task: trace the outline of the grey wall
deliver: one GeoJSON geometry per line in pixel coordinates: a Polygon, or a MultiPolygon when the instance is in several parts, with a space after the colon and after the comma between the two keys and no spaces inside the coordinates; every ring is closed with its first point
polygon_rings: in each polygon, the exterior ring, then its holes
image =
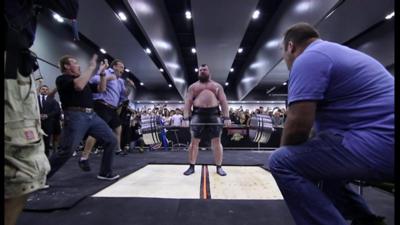
{"type": "Polygon", "coordinates": [[[348,47],[354,48],[369,55],[373,57],[381,63],[386,67],[389,67],[394,64],[394,53],[395,49],[394,42],[394,20],[392,20],[383,22],[378,26],[374,28],[367,31],[367,32],[353,40],[348,43],[348,47]]]}

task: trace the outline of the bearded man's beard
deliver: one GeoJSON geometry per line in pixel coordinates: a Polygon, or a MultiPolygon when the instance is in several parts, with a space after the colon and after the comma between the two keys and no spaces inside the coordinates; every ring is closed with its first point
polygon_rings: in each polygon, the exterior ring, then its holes
{"type": "Polygon", "coordinates": [[[209,76],[205,75],[199,75],[198,78],[201,83],[204,83],[209,81],[209,76]]]}

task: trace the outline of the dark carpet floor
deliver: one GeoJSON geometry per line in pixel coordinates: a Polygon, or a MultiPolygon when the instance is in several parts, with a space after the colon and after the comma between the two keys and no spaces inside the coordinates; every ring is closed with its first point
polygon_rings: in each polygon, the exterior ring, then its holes
{"type": "MultiPolygon", "coordinates": [[[[18,221],[17,225],[109,225],[153,225],[157,224],[180,225],[231,225],[250,225],[254,224],[277,225],[290,225],[294,224],[289,212],[283,200],[209,200],[175,199],[127,198],[93,198],[89,196],[114,183],[95,179],[99,168],[100,156],[94,155],[91,159],[92,172],[82,172],[79,168],[77,163],[78,157],[71,158],[62,169],[49,180],[50,188],[32,194],[26,207],[18,221]]],[[[142,154],[138,153],[131,153],[124,157],[114,156],[114,171],[123,176],[127,175],[149,164],[186,164],[187,158],[187,152],[147,152],[142,154]]],[[[364,195],[372,209],[378,214],[386,217],[387,225],[394,225],[394,196],[372,188],[364,188],[364,195]]],[[[224,165],[254,165],[263,166],[271,152],[264,151],[224,151],[224,165]]],[[[211,151],[200,151],[198,164],[213,164],[213,157],[211,151]]]]}
{"type": "MultiPolygon", "coordinates": [[[[82,172],[78,166],[78,156],[71,158],[48,182],[51,188],[38,191],[34,193],[29,197],[25,210],[38,211],[46,211],[58,209],[67,209],[72,207],[85,198],[117,181],[103,181],[96,179],[97,173],[99,170],[101,155],[94,155],[90,158],[90,162],[92,169],[90,172],[82,172]]],[[[187,152],[148,152],[144,153],[132,153],[125,156],[114,156],[114,172],[121,175],[121,177],[128,175],[137,170],[149,164],[187,164],[187,152]]],[[[224,165],[255,165],[262,166],[270,153],[265,151],[225,151],[224,158],[224,165]]],[[[198,160],[198,164],[213,164],[213,154],[209,151],[200,151],[198,160]]]]}

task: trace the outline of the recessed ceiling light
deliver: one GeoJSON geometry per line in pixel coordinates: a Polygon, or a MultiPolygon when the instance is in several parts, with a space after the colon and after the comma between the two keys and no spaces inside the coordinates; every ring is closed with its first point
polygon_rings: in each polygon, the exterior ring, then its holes
{"type": "Polygon", "coordinates": [[[239,48],[238,51],[238,53],[242,53],[243,52],[243,48],[239,48]]]}
{"type": "Polygon", "coordinates": [[[185,16],[188,20],[192,18],[191,12],[190,11],[186,11],[185,14],[185,16]]]}
{"type": "Polygon", "coordinates": [[[151,54],[151,50],[148,48],[146,48],[145,51],[147,54],[151,54]]]}
{"type": "Polygon", "coordinates": [[[161,71],[159,72],[164,72],[163,68],[158,69],[161,71]]]}
{"type": "Polygon", "coordinates": [[[168,85],[171,89],[172,85],[172,84],[168,84],[168,85]]]}
{"type": "Polygon", "coordinates": [[[119,12],[118,14],[118,18],[122,21],[126,21],[127,19],[126,15],[122,12],[119,12]]]}
{"type": "Polygon", "coordinates": [[[231,67],[230,72],[234,72],[234,68],[232,68],[231,67]]]}
{"type": "Polygon", "coordinates": [[[393,12],[389,14],[385,17],[385,19],[389,20],[394,17],[395,13],[396,12],[393,12]]]}
{"type": "Polygon", "coordinates": [[[59,14],[55,13],[54,12],[53,17],[54,19],[59,22],[62,23],[64,22],[64,20],[59,14]]]}
{"type": "Polygon", "coordinates": [[[104,54],[106,54],[106,51],[102,48],[100,48],[100,52],[104,54]]]}
{"type": "Polygon", "coordinates": [[[228,86],[229,84],[229,82],[225,82],[225,86],[228,86]]]}
{"type": "Polygon", "coordinates": [[[259,17],[260,13],[260,11],[259,10],[255,10],[253,13],[252,17],[253,19],[257,19],[259,17]]]}
{"type": "Polygon", "coordinates": [[[140,85],[143,86],[145,84],[142,82],[140,82],[140,85]]]}
{"type": "Polygon", "coordinates": [[[196,53],[196,49],[194,48],[192,48],[191,51],[193,54],[196,53]]]}
{"type": "Polygon", "coordinates": [[[196,71],[194,72],[198,72],[198,68],[193,69],[196,71]]]}
{"type": "Polygon", "coordinates": [[[130,72],[130,70],[129,69],[125,69],[126,72],[130,72]]]}

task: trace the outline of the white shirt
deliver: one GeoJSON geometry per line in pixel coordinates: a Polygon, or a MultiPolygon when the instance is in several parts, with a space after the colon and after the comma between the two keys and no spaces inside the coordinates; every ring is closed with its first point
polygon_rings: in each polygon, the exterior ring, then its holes
{"type": "Polygon", "coordinates": [[[44,97],[45,102],[47,99],[47,95],[44,95],[40,94],[39,97],[40,104],[43,108],[43,95],[44,97]]]}
{"type": "Polygon", "coordinates": [[[175,114],[170,118],[171,124],[171,126],[182,126],[182,122],[183,116],[180,114],[175,114]]]}

